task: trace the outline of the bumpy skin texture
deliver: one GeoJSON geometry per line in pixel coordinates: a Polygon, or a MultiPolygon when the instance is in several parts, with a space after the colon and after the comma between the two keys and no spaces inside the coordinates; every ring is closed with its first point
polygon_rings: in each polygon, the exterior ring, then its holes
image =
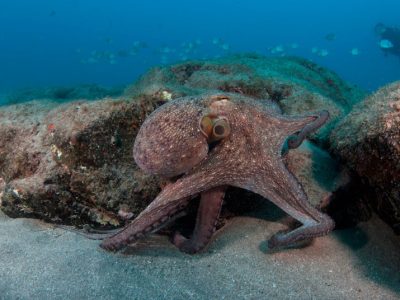
{"type": "Polygon", "coordinates": [[[270,248],[285,247],[306,239],[324,235],[333,229],[334,223],[329,217],[311,206],[301,185],[285,166],[281,156],[282,148],[286,139],[293,134],[296,142],[289,145],[290,149],[296,148],[307,135],[315,131],[328,119],[327,111],[317,115],[299,117],[283,116],[267,101],[263,103],[236,95],[206,95],[176,99],[154,111],[143,124],[136,139],[134,147],[134,157],[138,165],[146,172],[167,177],[182,176],[174,182],[167,185],[150,205],[133,221],[118,233],[107,238],[102,242],[101,247],[111,251],[117,251],[165,225],[186,207],[191,198],[201,193],[201,198],[196,227],[192,239],[187,239],[177,232],[171,240],[180,250],[189,253],[196,253],[205,247],[210,240],[218,217],[226,186],[234,186],[249,190],[267,198],[303,225],[287,233],[280,233],[273,235],[268,244],[270,248]],[[209,148],[206,137],[200,129],[199,123],[203,116],[221,117],[226,118],[230,126],[230,134],[209,148]]]}

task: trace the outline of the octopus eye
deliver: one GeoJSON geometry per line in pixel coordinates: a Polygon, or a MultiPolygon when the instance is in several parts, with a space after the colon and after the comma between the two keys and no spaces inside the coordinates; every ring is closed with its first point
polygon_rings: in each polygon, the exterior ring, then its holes
{"type": "Polygon", "coordinates": [[[201,131],[205,136],[207,139],[209,143],[221,140],[229,135],[231,130],[230,127],[228,120],[226,118],[209,116],[204,116],[200,121],[200,127],[201,131]]]}
{"type": "Polygon", "coordinates": [[[230,134],[230,126],[228,120],[224,118],[220,118],[222,119],[217,119],[214,123],[212,135],[212,140],[220,140],[226,137],[230,134]]]}
{"type": "Polygon", "coordinates": [[[215,125],[213,129],[214,130],[213,133],[215,136],[222,136],[224,134],[225,130],[224,126],[221,124],[217,124],[219,125],[215,125]]]}
{"type": "Polygon", "coordinates": [[[200,129],[203,134],[204,134],[207,139],[211,136],[213,129],[213,120],[208,116],[203,116],[201,120],[200,121],[200,129]]]}

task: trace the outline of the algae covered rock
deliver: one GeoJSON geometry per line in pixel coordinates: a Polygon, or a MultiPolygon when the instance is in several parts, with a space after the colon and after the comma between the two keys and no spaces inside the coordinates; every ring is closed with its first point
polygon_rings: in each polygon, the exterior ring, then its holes
{"type": "Polygon", "coordinates": [[[208,91],[229,92],[242,94],[257,99],[268,99],[274,101],[285,114],[304,114],[325,109],[329,111],[331,116],[329,123],[314,136],[321,142],[326,142],[329,133],[339,119],[345,115],[355,103],[359,102],[365,95],[361,90],[344,82],[334,73],[307,60],[294,57],[266,57],[258,55],[246,54],[205,61],[191,61],[169,66],[155,68],[146,74],[136,83],[127,88],[125,92],[126,96],[136,96],[140,95],[157,96],[167,95],[172,98],[190,95],[196,95],[208,91]]]}
{"type": "Polygon", "coordinates": [[[375,192],[374,197],[370,197],[371,203],[383,219],[387,221],[400,234],[400,82],[396,82],[382,88],[362,102],[354,106],[353,110],[341,121],[332,133],[330,139],[333,151],[369,185],[375,192]]]}
{"type": "Polygon", "coordinates": [[[74,224],[93,223],[104,225],[118,225],[122,219],[118,216],[118,211],[135,215],[159,193],[157,180],[142,173],[133,162],[131,152],[134,137],[147,113],[154,110],[155,104],[148,101],[127,102],[123,100],[105,99],[101,101],[90,102],[86,101],[72,102],[58,105],[54,102],[32,102],[4,107],[0,112],[0,149],[1,209],[11,216],[29,216],[57,222],[61,221],[74,224]]]}
{"type": "Polygon", "coordinates": [[[108,88],[93,84],[81,84],[83,85],[71,86],[62,86],[42,88],[26,88],[20,89],[8,94],[5,98],[5,104],[14,104],[26,102],[34,100],[45,99],[50,99],[57,102],[63,102],[81,99],[91,100],[102,99],[108,97],[116,97],[121,95],[123,89],[118,87],[114,88],[108,88]]]}
{"type": "Polygon", "coordinates": [[[345,167],[332,157],[328,152],[313,144],[305,140],[298,149],[288,152],[284,159],[288,168],[296,177],[302,185],[308,197],[311,204],[316,207],[325,208],[329,203],[333,193],[341,187],[346,186],[350,181],[350,176],[345,167]]]}

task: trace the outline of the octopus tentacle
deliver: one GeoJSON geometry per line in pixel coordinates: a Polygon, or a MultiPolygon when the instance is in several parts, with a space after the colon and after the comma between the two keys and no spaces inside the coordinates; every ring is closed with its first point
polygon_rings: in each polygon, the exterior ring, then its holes
{"type": "Polygon", "coordinates": [[[96,240],[102,240],[111,236],[117,233],[121,230],[120,228],[107,230],[102,230],[90,228],[87,228],[79,229],[73,226],[59,224],[55,226],[55,227],[59,228],[76,233],[85,237],[89,239],[96,240]]]}
{"type": "MultiPolygon", "coordinates": [[[[333,220],[327,215],[319,211],[310,204],[306,195],[302,187],[298,181],[287,169],[280,168],[279,176],[277,176],[272,186],[279,187],[277,188],[270,188],[269,186],[256,190],[257,193],[268,199],[291,216],[303,224],[303,225],[287,233],[278,233],[271,237],[268,242],[269,248],[285,247],[308,238],[312,238],[324,235],[333,230],[335,225],[333,220]]],[[[267,178],[264,178],[264,182],[266,182],[267,178]]],[[[264,177],[269,176],[266,173],[264,177]]]]}
{"type": "Polygon", "coordinates": [[[175,233],[173,237],[172,242],[182,251],[189,254],[193,254],[200,251],[209,243],[214,232],[221,209],[226,188],[227,187],[217,187],[201,193],[201,198],[198,211],[195,228],[192,236],[189,240],[183,236],[178,232],[175,233]]]}
{"type": "MultiPolygon", "coordinates": [[[[151,205],[146,209],[133,221],[123,229],[111,236],[106,238],[100,245],[103,249],[111,251],[117,251],[130,244],[138,240],[143,238],[147,235],[160,229],[178,217],[180,212],[186,207],[189,200],[189,197],[158,206],[155,210],[151,205]]],[[[152,202],[156,202],[157,198],[152,202]]]]}
{"type": "Polygon", "coordinates": [[[280,247],[286,247],[296,243],[304,240],[322,236],[327,234],[332,231],[335,225],[333,220],[325,215],[320,221],[315,223],[309,224],[305,224],[289,232],[285,233],[276,233],[269,239],[268,244],[268,248],[272,249],[280,247]]]}
{"type": "Polygon", "coordinates": [[[100,245],[104,249],[112,251],[117,251],[150,233],[158,230],[178,217],[177,214],[182,211],[187,205],[190,199],[203,191],[220,185],[217,180],[207,177],[205,172],[197,172],[197,173],[189,175],[177,180],[174,184],[169,184],[163,188],[161,192],[139,216],[124,228],[114,235],[105,239],[100,245]],[[198,185],[193,185],[194,181],[198,185]]]}
{"type": "Polygon", "coordinates": [[[319,115],[317,119],[311,123],[305,126],[300,132],[295,135],[291,136],[288,141],[288,148],[290,149],[294,149],[298,147],[299,147],[306,137],[317,130],[323,125],[324,125],[329,118],[329,113],[326,109],[319,114],[319,115]]]}

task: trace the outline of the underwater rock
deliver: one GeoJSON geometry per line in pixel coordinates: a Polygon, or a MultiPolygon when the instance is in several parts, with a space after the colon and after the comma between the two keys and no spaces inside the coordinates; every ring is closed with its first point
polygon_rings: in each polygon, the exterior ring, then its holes
{"type": "Polygon", "coordinates": [[[316,207],[325,208],[329,205],[332,194],[340,188],[347,185],[350,181],[350,176],[345,167],[332,157],[328,152],[313,144],[305,140],[301,146],[294,151],[289,151],[284,158],[286,164],[289,169],[301,183],[312,205],[316,207]]]}
{"type": "Polygon", "coordinates": [[[155,178],[143,174],[135,165],[131,154],[134,137],[147,113],[154,110],[155,104],[149,101],[128,102],[123,100],[105,99],[101,101],[90,102],[86,101],[72,102],[60,105],[54,102],[45,102],[35,101],[22,104],[3,107],[0,111],[0,160],[1,196],[1,209],[10,216],[17,217],[24,216],[40,218],[49,221],[71,223],[77,225],[84,223],[95,223],[99,225],[118,225],[121,220],[117,212],[122,208],[128,213],[136,214],[156,196],[159,191],[158,183],[155,178]]]}
{"type": "Polygon", "coordinates": [[[83,85],[71,86],[64,86],[41,88],[26,88],[14,91],[6,96],[5,104],[14,104],[21,103],[33,100],[46,99],[50,99],[53,101],[62,102],[85,99],[88,100],[94,100],[109,97],[116,97],[121,95],[123,90],[122,88],[108,88],[93,84],[81,84],[83,85]]]}
{"type": "Polygon", "coordinates": [[[163,92],[173,98],[190,95],[195,95],[208,91],[239,93],[257,99],[268,99],[274,101],[281,109],[284,114],[305,114],[325,109],[329,111],[331,117],[329,123],[312,137],[323,143],[327,142],[329,133],[340,118],[346,114],[354,104],[364,98],[365,93],[356,87],[350,85],[339,78],[336,74],[305,59],[294,57],[268,57],[252,54],[246,54],[227,57],[213,60],[195,61],[186,62],[168,66],[155,68],[146,74],[136,83],[128,87],[124,93],[129,97],[141,95],[162,97],[163,92]]]}
{"type": "Polygon", "coordinates": [[[339,156],[347,165],[355,171],[368,186],[372,187],[375,195],[369,198],[370,203],[384,220],[390,224],[396,232],[400,234],[400,117],[400,82],[396,82],[382,88],[362,102],[354,106],[353,110],[341,121],[332,133],[330,138],[333,152],[339,156]]]}

